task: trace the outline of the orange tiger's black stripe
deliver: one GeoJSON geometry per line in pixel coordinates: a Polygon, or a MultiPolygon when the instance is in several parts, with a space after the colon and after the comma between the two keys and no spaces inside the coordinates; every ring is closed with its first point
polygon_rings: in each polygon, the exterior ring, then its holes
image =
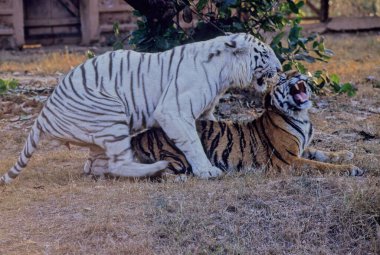
{"type": "MultiPolygon", "coordinates": [[[[260,166],[267,174],[276,174],[282,171],[292,170],[301,175],[300,169],[307,167],[321,172],[332,171],[344,172],[349,170],[354,175],[359,173],[352,170],[358,168],[351,165],[336,165],[310,160],[329,161],[334,162],[333,158],[345,153],[340,152],[336,153],[326,152],[309,148],[305,149],[311,141],[313,134],[313,128],[307,115],[308,105],[294,103],[294,99],[311,92],[306,89],[307,77],[298,75],[288,79],[283,79],[265,96],[264,103],[265,110],[261,116],[254,120],[246,123],[241,122],[219,121],[220,122],[203,120],[196,122],[197,130],[205,152],[212,164],[225,171],[238,170],[260,166]],[[299,86],[302,94],[295,97],[290,93],[292,86],[299,86]]],[[[132,144],[138,157],[144,161],[166,160],[170,162],[169,168],[176,173],[186,173],[191,172],[191,167],[182,153],[176,148],[174,144],[161,129],[157,128],[139,135],[132,140],[132,144]],[[153,146],[158,144],[161,146],[153,146]]]]}

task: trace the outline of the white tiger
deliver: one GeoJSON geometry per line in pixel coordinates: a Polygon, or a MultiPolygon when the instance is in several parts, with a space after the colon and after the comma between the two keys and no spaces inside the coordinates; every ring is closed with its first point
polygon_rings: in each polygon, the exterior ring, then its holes
{"type": "Polygon", "coordinates": [[[214,119],[212,113],[220,95],[233,85],[246,86],[256,81],[256,88],[264,87],[264,78],[273,77],[281,68],[281,64],[270,47],[248,34],[241,33],[225,36],[221,36],[211,40],[183,45],[161,53],[140,53],[129,50],[122,50],[109,52],[89,60],[70,71],[57,86],[45,105],[32,128],[17,163],[0,179],[0,183],[5,184],[17,177],[35,150],[42,133],[65,144],[73,144],[90,147],[90,156],[85,165],[85,171],[100,175],[106,173],[117,176],[138,177],[153,175],[167,167],[167,161],[161,161],[151,164],[134,163],[134,156],[130,145],[132,137],[149,128],[159,125],[185,155],[192,167],[194,175],[204,178],[219,176],[223,173],[219,168],[213,167],[204,152],[195,127],[195,119],[201,118],[214,119]]]}

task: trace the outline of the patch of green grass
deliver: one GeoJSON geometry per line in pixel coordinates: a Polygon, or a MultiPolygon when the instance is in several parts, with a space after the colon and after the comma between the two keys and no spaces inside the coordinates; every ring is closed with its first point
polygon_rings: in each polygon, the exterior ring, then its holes
{"type": "Polygon", "coordinates": [[[13,79],[1,79],[0,77],[0,94],[3,94],[8,91],[8,90],[17,88],[17,87],[19,83],[17,80],[13,79]]]}

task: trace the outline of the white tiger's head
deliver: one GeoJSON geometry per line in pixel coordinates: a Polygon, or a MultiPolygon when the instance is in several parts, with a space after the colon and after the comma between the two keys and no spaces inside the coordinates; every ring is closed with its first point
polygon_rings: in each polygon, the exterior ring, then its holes
{"type": "Polygon", "coordinates": [[[288,75],[284,74],[281,74],[279,80],[276,85],[275,84],[266,98],[265,103],[266,107],[271,106],[284,113],[287,115],[295,117],[305,114],[310,107],[311,109],[312,103],[310,100],[311,92],[310,84],[310,80],[308,76],[297,73],[293,73],[288,75]]]}
{"type": "Polygon", "coordinates": [[[253,84],[256,90],[261,92],[266,90],[267,86],[266,81],[276,76],[278,72],[282,70],[281,64],[271,47],[249,34],[241,33],[228,36],[229,41],[225,43],[226,46],[236,50],[233,52],[235,56],[245,60],[232,66],[234,73],[241,75],[238,78],[238,84],[244,85],[253,84]],[[236,69],[240,67],[240,71],[236,69]]]}

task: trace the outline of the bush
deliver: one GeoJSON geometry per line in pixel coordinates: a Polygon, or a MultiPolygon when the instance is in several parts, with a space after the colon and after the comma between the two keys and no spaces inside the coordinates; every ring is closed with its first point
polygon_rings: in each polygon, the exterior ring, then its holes
{"type": "MultiPolygon", "coordinates": [[[[164,51],[181,44],[209,39],[230,32],[234,33],[241,32],[249,33],[263,40],[265,33],[274,33],[273,39],[269,43],[283,65],[284,71],[294,69],[304,74],[309,73],[303,62],[311,63],[317,61],[327,62],[334,53],[330,50],[325,48],[323,37],[314,34],[305,37],[301,34],[302,28],[300,24],[303,15],[301,8],[305,1],[289,0],[282,1],[276,0],[200,0],[196,1],[181,1],[182,7],[177,13],[177,20],[181,13],[185,22],[191,22],[194,15],[197,19],[195,27],[186,31],[180,26],[179,22],[174,21],[165,25],[156,24],[152,26],[147,17],[137,11],[133,13],[141,19],[137,23],[138,29],[132,32],[129,42],[137,51],[152,52],[164,51]]],[[[313,89],[318,92],[327,85],[332,87],[333,91],[341,93],[346,92],[350,97],[356,93],[352,84],[339,84],[339,78],[336,74],[330,77],[326,71],[318,71],[313,76],[314,85],[313,89]]],[[[114,48],[122,48],[123,44],[119,32],[118,26],[114,27],[116,40],[114,44],[114,48]]]]}

